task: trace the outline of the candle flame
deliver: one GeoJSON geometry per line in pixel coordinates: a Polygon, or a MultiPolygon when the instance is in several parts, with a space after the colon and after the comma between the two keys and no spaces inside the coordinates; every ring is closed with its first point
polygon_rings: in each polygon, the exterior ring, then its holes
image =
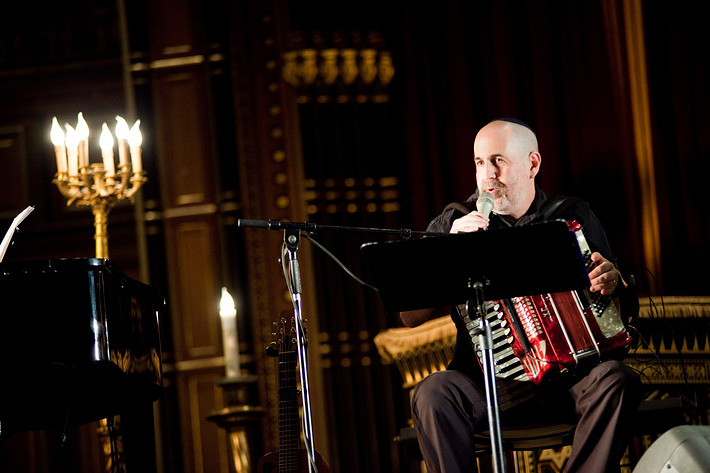
{"type": "Polygon", "coordinates": [[[236,311],[235,304],[233,299],[229,293],[226,287],[221,287],[222,294],[220,302],[220,316],[226,317],[227,316],[236,316],[236,311]]]}
{"type": "Polygon", "coordinates": [[[64,140],[65,138],[64,133],[60,125],[59,125],[56,117],[53,117],[51,133],[51,140],[54,146],[60,146],[64,144],[64,140]]]}
{"type": "Polygon", "coordinates": [[[102,128],[102,132],[100,136],[100,148],[104,151],[108,150],[113,148],[114,142],[113,137],[106,123],[103,123],[102,128]]]}
{"type": "Polygon", "coordinates": [[[79,139],[78,135],[75,129],[68,124],[65,124],[66,130],[67,130],[66,135],[66,147],[73,149],[78,147],[78,143],[79,139]]]}
{"type": "Polygon", "coordinates": [[[120,116],[116,116],[115,118],[117,122],[115,129],[116,136],[118,140],[124,139],[128,139],[129,135],[129,127],[126,121],[120,116]]]}
{"type": "Polygon", "coordinates": [[[89,129],[87,124],[83,116],[82,112],[79,112],[78,116],[78,120],[76,128],[76,132],[80,140],[87,140],[89,135],[89,129]]]}
{"type": "Polygon", "coordinates": [[[140,123],[140,119],[135,122],[135,123],[131,129],[130,128],[130,133],[128,139],[129,145],[132,147],[139,147],[142,143],[142,137],[141,133],[139,129],[140,123]]]}

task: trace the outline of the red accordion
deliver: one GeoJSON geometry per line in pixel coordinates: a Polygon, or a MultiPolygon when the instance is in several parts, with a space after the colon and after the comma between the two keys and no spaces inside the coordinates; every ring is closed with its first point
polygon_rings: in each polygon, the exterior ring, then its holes
{"type": "MultiPolygon", "coordinates": [[[[592,365],[605,359],[622,358],[631,344],[631,339],[622,321],[617,304],[609,297],[583,289],[576,291],[518,297],[503,301],[486,302],[487,318],[493,332],[493,355],[497,377],[503,381],[529,381],[539,384],[553,375],[573,371],[576,367],[592,365]]],[[[591,251],[582,232],[581,226],[574,220],[568,223],[569,230],[574,232],[587,265],[588,272],[592,270],[591,251]]],[[[475,351],[481,362],[481,354],[477,332],[481,320],[472,318],[462,306],[458,308],[470,332],[475,351]]]]}

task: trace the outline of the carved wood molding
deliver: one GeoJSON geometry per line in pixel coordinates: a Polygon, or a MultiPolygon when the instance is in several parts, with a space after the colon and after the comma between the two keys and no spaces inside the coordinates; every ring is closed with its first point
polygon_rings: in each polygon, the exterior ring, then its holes
{"type": "MultiPolygon", "coordinates": [[[[283,1],[234,2],[230,28],[232,32],[231,45],[236,114],[241,216],[245,218],[293,221],[306,221],[303,170],[295,108],[297,104],[293,92],[284,86],[280,65],[288,15],[283,1]]],[[[281,250],[283,239],[281,234],[260,229],[244,229],[244,235],[249,301],[248,315],[252,323],[253,346],[258,350],[273,341],[274,323],[284,311],[294,312],[278,260],[283,257],[281,250]]],[[[316,304],[313,296],[312,265],[307,247],[298,250],[303,286],[302,304],[311,342],[309,354],[310,390],[314,422],[314,436],[319,450],[328,451],[319,358],[313,338],[318,332],[316,304]]],[[[268,414],[263,424],[265,446],[278,445],[277,419],[278,403],[277,361],[257,355],[255,368],[263,404],[268,414]]]]}

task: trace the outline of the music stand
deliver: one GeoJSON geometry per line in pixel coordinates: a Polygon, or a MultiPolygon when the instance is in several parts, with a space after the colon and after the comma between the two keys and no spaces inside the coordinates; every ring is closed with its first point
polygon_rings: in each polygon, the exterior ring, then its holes
{"type": "Polygon", "coordinates": [[[385,309],[390,313],[468,303],[474,303],[480,320],[479,335],[482,352],[494,471],[504,473],[499,414],[495,381],[495,369],[492,353],[492,334],[485,316],[483,301],[583,289],[590,284],[585,263],[575,236],[562,219],[506,229],[428,237],[421,239],[366,243],[360,248],[385,309]]]}

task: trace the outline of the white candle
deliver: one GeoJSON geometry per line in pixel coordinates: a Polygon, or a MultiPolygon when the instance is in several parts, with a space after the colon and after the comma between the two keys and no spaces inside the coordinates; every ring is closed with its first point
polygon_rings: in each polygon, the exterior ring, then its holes
{"type": "Polygon", "coordinates": [[[89,129],[87,124],[83,117],[83,113],[79,111],[76,132],[79,140],[78,145],[78,165],[79,169],[87,167],[89,163],[89,154],[88,145],[89,129]]]}
{"type": "Polygon", "coordinates": [[[100,144],[106,177],[113,177],[115,174],[115,166],[113,149],[114,141],[110,131],[106,123],[103,123],[102,130],[100,137],[100,144]]]}
{"type": "Polygon", "coordinates": [[[118,142],[119,160],[119,167],[122,168],[125,166],[128,166],[128,147],[129,127],[125,120],[121,116],[116,116],[115,118],[117,122],[115,129],[116,137],[118,142]]]}
{"type": "Polygon", "coordinates": [[[224,286],[223,288],[220,303],[220,316],[222,328],[223,346],[225,365],[225,372],[227,377],[235,377],[240,375],[240,368],[238,338],[237,325],[237,313],[233,299],[224,286]]]}
{"type": "Polygon", "coordinates": [[[67,173],[67,163],[66,150],[64,142],[64,133],[61,127],[58,123],[57,118],[53,116],[52,127],[50,137],[55,149],[57,165],[57,173],[67,173]]]}
{"type": "Polygon", "coordinates": [[[140,120],[137,120],[129,132],[128,142],[130,147],[131,161],[133,173],[138,173],[142,172],[141,146],[142,142],[142,136],[139,128],[140,124],[140,120]]]}
{"type": "Polygon", "coordinates": [[[77,176],[78,172],[78,143],[79,141],[76,132],[69,124],[64,124],[67,130],[66,137],[66,145],[68,164],[68,172],[70,176],[77,176]]]}

